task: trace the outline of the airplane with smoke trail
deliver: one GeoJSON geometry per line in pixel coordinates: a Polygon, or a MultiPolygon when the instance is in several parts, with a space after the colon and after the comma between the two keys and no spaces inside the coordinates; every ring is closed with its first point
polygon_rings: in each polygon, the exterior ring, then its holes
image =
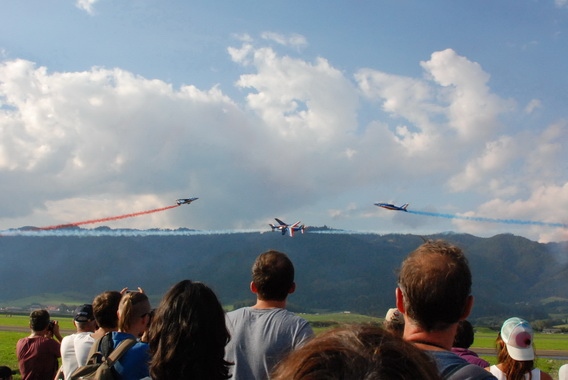
{"type": "Polygon", "coordinates": [[[406,203],[401,206],[397,206],[393,204],[387,203],[375,203],[376,206],[384,208],[390,210],[400,211],[404,211],[407,212],[407,208],[409,204],[410,203],[406,203]]]}
{"type": "Polygon", "coordinates": [[[89,220],[78,222],[41,227],[37,230],[52,230],[77,227],[83,225],[99,223],[109,221],[113,221],[121,219],[130,218],[138,216],[145,215],[153,213],[160,212],[177,207],[179,205],[174,205],[170,206],[160,208],[133,213],[121,215],[102,218],[89,220]]]}
{"type": "Polygon", "coordinates": [[[177,199],[176,201],[177,205],[188,204],[189,204],[194,201],[198,199],[200,199],[196,197],[191,197],[193,198],[177,199]]]}
{"type": "Polygon", "coordinates": [[[300,220],[295,223],[290,225],[277,218],[274,219],[280,224],[276,225],[269,223],[270,228],[271,227],[272,231],[279,230],[281,231],[282,235],[285,235],[287,231],[292,238],[294,236],[294,232],[299,231],[304,234],[305,226],[306,225],[300,225],[300,220]]]}

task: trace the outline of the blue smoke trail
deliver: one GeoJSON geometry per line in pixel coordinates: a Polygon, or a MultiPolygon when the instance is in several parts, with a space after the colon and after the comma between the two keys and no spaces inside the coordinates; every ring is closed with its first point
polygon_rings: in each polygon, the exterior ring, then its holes
{"type": "Polygon", "coordinates": [[[470,220],[468,221],[484,222],[501,223],[523,225],[535,225],[539,226],[552,227],[567,228],[568,225],[563,223],[553,223],[537,221],[522,220],[512,219],[503,219],[483,217],[461,216],[462,215],[448,214],[431,212],[408,210],[406,211],[409,213],[420,215],[451,219],[470,220]]]}

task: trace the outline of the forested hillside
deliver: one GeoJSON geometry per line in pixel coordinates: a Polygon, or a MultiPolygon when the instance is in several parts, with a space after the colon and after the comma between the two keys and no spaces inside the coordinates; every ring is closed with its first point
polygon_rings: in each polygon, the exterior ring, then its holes
{"type": "MultiPolygon", "coordinates": [[[[396,286],[396,270],[405,256],[422,242],[424,237],[412,235],[386,235],[345,233],[325,230],[299,234],[293,238],[274,233],[244,233],[179,236],[127,236],[45,237],[5,236],[0,239],[0,304],[9,305],[11,300],[44,293],[74,292],[81,302],[88,302],[102,290],[141,287],[156,300],[175,282],[186,278],[202,281],[214,288],[225,305],[253,301],[249,288],[251,264],[258,254],[269,249],[277,249],[288,254],[296,265],[297,292],[289,298],[293,308],[306,311],[351,311],[382,316],[388,308],[394,306],[394,290],[396,286]]],[[[568,313],[568,287],[565,282],[568,277],[567,244],[542,244],[512,235],[499,235],[488,239],[462,234],[445,234],[425,237],[431,239],[444,238],[464,248],[470,261],[474,277],[475,317],[518,314],[531,319],[545,318],[551,312],[568,313]]]]}

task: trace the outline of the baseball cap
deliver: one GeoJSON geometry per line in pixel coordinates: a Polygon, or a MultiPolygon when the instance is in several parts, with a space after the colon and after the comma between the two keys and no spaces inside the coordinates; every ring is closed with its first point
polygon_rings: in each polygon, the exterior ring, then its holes
{"type": "Polygon", "coordinates": [[[17,372],[10,369],[9,367],[5,366],[0,366],[0,380],[4,380],[9,379],[12,375],[17,373],[17,372]]]}
{"type": "Polygon", "coordinates": [[[404,324],[404,319],[402,313],[396,308],[390,308],[387,312],[386,316],[385,317],[385,321],[390,322],[397,324],[404,324]]]}
{"type": "Polygon", "coordinates": [[[74,320],[78,322],[87,322],[91,320],[94,320],[93,309],[91,304],[83,304],[76,309],[75,312],[74,320]]]}
{"type": "Polygon", "coordinates": [[[532,343],[533,341],[533,330],[529,323],[521,318],[513,317],[504,322],[501,329],[501,337],[506,345],[509,356],[515,360],[522,361],[534,360],[534,351],[532,343]]]}

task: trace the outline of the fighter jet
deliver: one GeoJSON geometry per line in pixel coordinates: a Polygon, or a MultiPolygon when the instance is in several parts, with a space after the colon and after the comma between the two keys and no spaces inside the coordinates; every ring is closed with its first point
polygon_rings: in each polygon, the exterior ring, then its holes
{"type": "Polygon", "coordinates": [[[376,206],[391,210],[399,211],[403,211],[407,212],[408,203],[406,203],[401,206],[395,206],[394,204],[384,203],[375,203],[376,206]]]}
{"type": "Polygon", "coordinates": [[[274,219],[280,224],[276,225],[269,223],[269,224],[272,229],[272,231],[279,230],[281,231],[282,235],[285,235],[287,231],[291,237],[293,236],[295,231],[301,231],[301,233],[304,233],[305,227],[304,225],[300,225],[300,220],[295,223],[290,225],[277,218],[274,219]]]}
{"type": "Polygon", "coordinates": [[[197,197],[192,197],[194,198],[178,199],[177,198],[176,203],[179,205],[185,204],[189,204],[194,201],[198,199],[197,197]]]}

